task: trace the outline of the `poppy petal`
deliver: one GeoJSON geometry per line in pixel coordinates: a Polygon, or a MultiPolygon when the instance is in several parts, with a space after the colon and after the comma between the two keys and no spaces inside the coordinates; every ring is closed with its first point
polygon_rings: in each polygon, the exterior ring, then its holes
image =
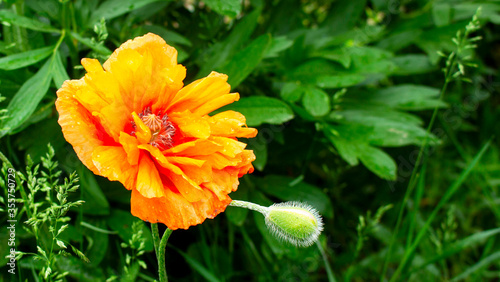
{"type": "Polygon", "coordinates": [[[180,229],[187,229],[191,226],[204,222],[206,218],[213,218],[218,214],[224,211],[226,207],[232,200],[227,196],[220,201],[211,191],[207,190],[203,191],[204,196],[202,200],[195,202],[189,202],[181,195],[169,189],[165,189],[165,196],[160,198],[146,198],[134,189],[131,198],[131,213],[135,216],[152,223],[156,223],[160,222],[164,224],[169,228],[173,230],[180,229]]]}
{"type": "Polygon", "coordinates": [[[156,198],[164,196],[164,188],[161,180],[160,175],[154,163],[146,153],[142,153],[140,159],[139,167],[137,177],[137,191],[143,196],[147,198],[156,198]]]}
{"type": "Polygon", "coordinates": [[[127,158],[127,154],[122,147],[110,146],[102,146],[96,148],[92,153],[92,157],[93,163],[97,169],[99,175],[101,175],[113,181],[120,181],[128,190],[135,188],[138,169],[138,166],[133,166],[123,160],[127,158]]]}
{"type": "Polygon", "coordinates": [[[92,152],[98,147],[103,145],[104,141],[98,137],[104,133],[98,131],[94,118],[76,99],[73,98],[73,93],[77,92],[84,87],[84,82],[81,80],[73,80],[64,82],[63,86],[57,91],[58,98],[55,104],[59,114],[58,122],[61,126],[64,137],[73,146],[74,150],[78,157],[89,169],[95,173],[99,173],[94,165],[92,159],[92,152]]]}

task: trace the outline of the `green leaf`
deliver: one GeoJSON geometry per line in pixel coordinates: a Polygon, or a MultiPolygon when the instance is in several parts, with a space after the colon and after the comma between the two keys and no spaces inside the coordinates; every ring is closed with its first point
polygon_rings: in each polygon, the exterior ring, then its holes
{"type": "Polygon", "coordinates": [[[49,89],[51,78],[52,80],[51,68],[52,70],[53,59],[48,59],[40,70],[23,84],[10,102],[7,108],[8,112],[8,117],[2,120],[0,127],[2,129],[0,132],[0,138],[19,127],[24,122],[35,112],[36,108],[49,89]]]}
{"type": "Polygon", "coordinates": [[[366,145],[359,148],[358,156],[362,163],[370,170],[380,177],[384,179],[391,180],[396,180],[397,176],[397,170],[395,161],[385,152],[377,148],[370,146],[366,145]]]}
{"type": "Polygon", "coordinates": [[[286,101],[293,103],[299,101],[305,91],[305,88],[300,85],[300,83],[296,82],[286,82],[282,87],[280,93],[281,98],[286,101]]]}
{"type": "Polygon", "coordinates": [[[234,90],[256,67],[257,67],[261,60],[271,41],[270,35],[264,34],[253,41],[244,49],[239,52],[224,66],[219,69],[221,73],[224,73],[228,75],[228,82],[234,90]]]}
{"type": "Polygon", "coordinates": [[[261,191],[267,194],[278,198],[283,201],[300,201],[309,204],[319,211],[322,216],[329,218],[333,218],[333,207],[329,197],[320,188],[304,182],[294,183],[294,179],[289,177],[276,175],[269,175],[263,178],[255,178],[255,181],[259,184],[258,186],[261,191]]]}
{"type": "Polygon", "coordinates": [[[330,13],[327,20],[322,24],[334,33],[338,34],[338,33],[347,31],[354,27],[363,13],[366,5],[367,0],[341,0],[333,2],[330,13]]]}
{"type": "Polygon", "coordinates": [[[308,87],[305,92],[302,101],[304,108],[312,115],[316,117],[326,115],[330,110],[330,99],[327,93],[322,90],[315,87],[308,87]]]}
{"type": "Polygon", "coordinates": [[[261,10],[257,9],[244,17],[232,30],[230,34],[224,40],[213,45],[204,53],[201,60],[200,69],[197,75],[197,79],[209,74],[213,70],[229,62],[230,58],[240,50],[243,45],[247,42],[254,30],[261,12],[261,10]]]}
{"type": "Polygon", "coordinates": [[[432,14],[435,25],[439,27],[448,25],[450,23],[451,13],[451,7],[449,3],[434,3],[432,7],[432,14]]]}
{"type": "Polygon", "coordinates": [[[263,58],[267,58],[278,57],[279,53],[289,48],[293,45],[293,40],[291,40],[284,36],[279,36],[277,37],[273,37],[271,43],[269,47],[266,51],[263,58]]]}
{"type": "Polygon", "coordinates": [[[333,75],[321,76],[316,79],[316,85],[321,88],[331,89],[332,88],[340,88],[353,86],[359,84],[365,80],[365,76],[358,74],[347,74],[343,75],[333,75]]]}
{"type": "Polygon", "coordinates": [[[162,0],[107,0],[99,6],[96,10],[92,12],[91,17],[88,23],[89,26],[93,26],[96,23],[102,18],[109,20],[129,12],[133,11],[142,7],[148,4],[156,2],[160,2],[162,0]]]}
{"type": "Polygon", "coordinates": [[[209,7],[219,14],[228,16],[233,18],[237,16],[241,11],[241,0],[205,0],[204,3],[209,7]]]}
{"type": "Polygon", "coordinates": [[[440,100],[438,96],[440,91],[439,89],[420,85],[404,84],[387,88],[376,91],[373,96],[369,97],[370,101],[375,101],[385,105],[405,110],[417,110],[434,109],[435,107],[442,108],[447,107],[446,103],[440,100]]]}
{"type": "Polygon", "coordinates": [[[371,171],[383,179],[392,180],[396,180],[396,164],[391,157],[381,150],[370,145],[370,140],[371,132],[367,132],[366,128],[358,126],[342,125],[327,125],[322,128],[325,135],[335,147],[342,158],[351,165],[357,165],[359,160],[371,171]]]}
{"type": "Polygon", "coordinates": [[[396,64],[397,68],[393,74],[395,75],[399,75],[403,76],[426,73],[438,70],[437,66],[433,65],[430,61],[428,56],[421,54],[409,54],[407,55],[399,56],[392,59],[392,61],[396,64]]]}
{"type": "Polygon", "coordinates": [[[294,117],[293,113],[289,106],[283,102],[277,99],[263,96],[252,96],[254,97],[242,98],[238,101],[222,108],[218,111],[233,110],[242,113],[246,118],[247,126],[257,126],[263,123],[276,124],[280,124],[290,120],[294,117]]]}
{"type": "Polygon", "coordinates": [[[81,165],[80,165],[77,170],[81,184],[82,198],[86,203],[86,204],[82,206],[83,213],[87,214],[96,215],[107,215],[110,213],[110,209],[109,204],[106,198],[98,184],[93,173],[81,165]]]}
{"type": "Polygon", "coordinates": [[[92,41],[91,39],[82,37],[82,36],[77,33],[71,31],[70,35],[75,39],[84,45],[103,55],[108,56],[112,55],[112,51],[103,45],[92,41]]]}
{"type": "Polygon", "coordinates": [[[401,32],[389,34],[384,38],[378,42],[377,47],[383,49],[394,52],[398,51],[410,45],[416,41],[423,31],[419,29],[411,29],[409,30],[405,30],[401,32]]]}
{"type": "Polygon", "coordinates": [[[57,88],[60,88],[64,82],[65,81],[71,79],[68,75],[61,59],[61,55],[58,49],[54,54],[53,56],[54,62],[52,72],[53,76],[53,80],[57,88]]]}
{"type": "Polygon", "coordinates": [[[315,52],[310,56],[314,57],[318,57],[327,59],[333,61],[338,62],[344,66],[344,68],[349,68],[351,64],[351,57],[350,53],[347,48],[343,47],[339,48],[330,50],[320,50],[315,52]]]}
{"type": "Polygon", "coordinates": [[[17,26],[37,31],[46,32],[55,32],[59,33],[59,30],[47,24],[34,19],[18,15],[7,10],[0,10],[0,22],[6,23],[17,26]]]}
{"type": "Polygon", "coordinates": [[[54,51],[54,46],[51,46],[38,49],[15,54],[1,58],[0,59],[0,69],[7,70],[12,70],[28,66],[36,63],[42,60],[50,55],[54,51]]]}

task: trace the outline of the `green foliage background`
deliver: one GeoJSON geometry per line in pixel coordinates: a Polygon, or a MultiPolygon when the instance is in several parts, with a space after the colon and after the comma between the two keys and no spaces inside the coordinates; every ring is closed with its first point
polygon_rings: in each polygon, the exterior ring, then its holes
{"type": "MultiPolygon", "coordinates": [[[[62,136],[54,105],[56,91],[65,79],[83,77],[80,58],[92,57],[104,62],[114,49],[127,40],[153,31],[179,50],[179,60],[188,70],[185,84],[216,71],[228,74],[233,91],[240,92],[241,100],[220,110],[232,109],[246,114],[248,125],[259,129],[259,136],[246,142],[256,153],[255,172],[241,179],[240,187],[231,197],[265,205],[294,199],[314,205],[324,217],[325,229],[318,244],[302,250],[283,244],[269,235],[261,215],[231,207],[218,217],[186,231],[174,231],[167,247],[167,270],[172,281],[267,280],[271,281],[400,280],[423,281],[460,280],[483,281],[500,277],[500,199],[497,192],[500,184],[499,141],[491,138],[500,135],[499,76],[499,43],[500,5],[497,1],[427,0],[248,1],[230,0],[188,1],[124,0],[3,0],[0,5],[1,38],[0,43],[0,93],[3,98],[0,125],[0,150],[20,173],[25,173],[27,154],[37,163],[46,154],[49,141],[55,151],[55,156],[64,175],[77,171],[81,188],[69,198],[86,202],[69,210],[70,222],[61,239],[77,247],[90,261],[58,255],[53,272],[68,273],[62,280],[103,281],[107,279],[151,281],[158,276],[149,228],[129,213],[130,193],[119,184],[94,175],[83,166],[62,136]],[[479,28],[470,37],[482,36],[475,47],[458,50],[452,39],[467,25],[480,5],[479,28]],[[447,91],[440,97],[445,80],[446,57],[453,51],[456,57],[458,75],[449,81],[447,91]],[[422,144],[429,145],[415,171],[414,182],[409,183],[422,144]],[[435,108],[439,110],[432,130],[427,130],[435,108]]],[[[15,279],[7,271],[7,211],[6,164],[4,158],[0,222],[0,278],[34,281],[43,265],[26,255],[19,262],[15,279]]],[[[17,250],[34,253],[52,239],[48,235],[37,238],[24,226],[26,204],[18,202],[17,250]]],[[[39,231],[48,233],[48,224],[42,224],[39,231]]],[[[41,207],[51,206],[40,196],[41,207]]]]}

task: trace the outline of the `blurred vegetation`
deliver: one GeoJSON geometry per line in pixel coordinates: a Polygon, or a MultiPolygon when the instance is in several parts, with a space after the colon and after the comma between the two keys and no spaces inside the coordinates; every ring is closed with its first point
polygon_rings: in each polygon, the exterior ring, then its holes
{"type": "MultiPolygon", "coordinates": [[[[57,90],[67,78],[79,79],[85,74],[79,59],[90,56],[104,62],[114,49],[127,40],[153,31],[179,51],[178,61],[187,67],[186,84],[215,70],[227,74],[233,90],[241,93],[241,100],[224,108],[240,111],[247,117],[248,125],[259,129],[259,135],[247,143],[257,156],[254,175],[245,176],[233,198],[265,204],[298,199],[316,207],[325,219],[325,230],[318,244],[301,250],[281,243],[269,234],[261,215],[228,206],[225,213],[198,226],[174,232],[167,248],[167,270],[172,281],[234,280],[295,281],[385,281],[493,280],[500,278],[500,190],[499,128],[500,2],[484,0],[338,0],[334,1],[258,0],[159,1],[155,0],[3,0],[0,5],[1,38],[0,43],[0,151],[4,153],[0,203],[0,278],[14,279],[7,271],[8,240],[7,223],[7,158],[22,177],[29,176],[35,163],[41,162],[50,180],[44,187],[59,187],[56,180],[77,171],[80,189],[69,194],[70,204],[82,200],[86,203],[69,207],[67,229],[59,236],[34,236],[38,233],[48,234],[54,221],[38,220],[39,226],[26,224],[31,206],[20,196],[30,188],[17,186],[18,206],[17,251],[42,254],[36,249],[57,242],[56,251],[62,251],[70,243],[76,256],[55,256],[46,264],[27,255],[19,261],[15,279],[33,281],[51,267],[54,279],[92,281],[116,280],[153,281],[157,273],[149,226],[130,215],[130,193],[118,183],[96,176],[85,168],[62,136],[54,105],[57,90]],[[54,148],[58,166],[47,162],[47,143],[54,148]],[[478,8],[482,7],[476,21],[471,21],[478,8]]],[[[43,210],[53,204],[39,194],[35,199],[43,210]]]]}

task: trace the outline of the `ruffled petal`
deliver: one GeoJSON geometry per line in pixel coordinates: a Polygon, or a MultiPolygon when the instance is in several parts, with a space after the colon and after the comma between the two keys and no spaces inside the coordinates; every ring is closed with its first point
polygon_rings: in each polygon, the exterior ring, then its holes
{"type": "Polygon", "coordinates": [[[58,98],[55,104],[59,114],[59,123],[62,129],[63,134],[65,138],[73,147],[79,159],[92,171],[97,174],[98,172],[92,161],[92,152],[98,147],[103,145],[106,133],[99,130],[94,118],[77,100],[73,98],[73,94],[81,90],[85,85],[82,80],[73,80],[64,82],[63,86],[57,91],[58,98]]]}
{"type": "Polygon", "coordinates": [[[125,150],[121,147],[109,146],[96,147],[92,154],[92,160],[97,170],[97,174],[104,176],[113,181],[120,181],[128,190],[135,189],[138,170],[138,166],[133,166],[124,161],[127,157],[125,150]]]}
{"type": "Polygon", "coordinates": [[[251,128],[246,127],[246,121],[245,117],[241,113],[233,111],[225,111],[211,117],[208,121],[209,122],[212,135],[218,136],[229,137],[238,137],[251,138],[257,136],[257,129],[251,128]]]}
{"type": "Polygon", "coordinates": [[[187,229],[191,226],[201,224],[207,218],[213,218],[220,213],[224,211],[226,207],[232,200],[227,196],[222,199],[217,198],[210,190],[203,190],[203,197],[200,201],[190,202],[183,197],[180,193],[175,192],[175,189],[165,189],[165,197],[157,198],[146,198],[134,189],[131,198],[131,213],[135,216],[140,218],[145,221],[155,223],[159,222],[164,224],[169,228],[173,230],[180,229],[187,229]]]}
{"type": "Polygon", "coordinates": [[[138,138],[133,137],[128,134],[121,132],[120,134],[119,141],[127,155],[127,161],[128,161],[130,165],[137,165],[139,160],[140,152],[138,148],[139,143],[137,139],[138,138]]]}
{"type": "Polygon", "coordinates": [[[137,191],[143,196],[147,198],[156,198],[164,196],[164,189],[160,175],[154,163],[150,158],[148,154],[144,153],[141,155],[138,172],[137,179],[137,191]]]}
{"type": "Polygon", "coordinates": [[[141,112],[146,106],[152,106],[153,112],[163,110],[163,106],[170,101],[173,97],[182,87],[186,72],[185,68],[181,65],[177,65],[177,51],[166,43],[162,38],[151,33],[145,35],[126,42],[116,49],[110,57],[104,64],[104,69],[113,76],[116,81],[118,81],[123,102],[128,108],[131,113],[132,111],[141,112]]]}
{"type": "Polygon", "coordinates": [[[181,113],[174,113],[169,115],[170,120],[177,125],[179,129],[185,137],[191,137],[203,139],[207,139],[210,135],[211,131],[210,130],[210,126],[206,118],[195,115],[188,111],[185,111],[181,113]]]}
{"type": "Polygon", "coordinates": [[[202,199],[204,195],[203,195],[201,187],[184,173],[179,167],[169,162],[165,156],[159,151],[159,149],[148,144],[144,144],[139,146],[139,148],[148,151],[152,157],[159,166],[159,169],[162,174],[166,175],[179,191],[188,201],[193,202],[198,201],[202,199]]]}
{"type": "Polygon", "coordinates": [[[168,113],[175,112],[183,112],[188,110],[195,114],[202,115],[206,115],[214,110],[238,100],[240,95],[236,93],[229,94],[230,86],[227,82],[227,75],[221,74],[213,71],[209,76],[195,81],[180,90],[175,96],[171,102],[167,106],[168,113]]]}

